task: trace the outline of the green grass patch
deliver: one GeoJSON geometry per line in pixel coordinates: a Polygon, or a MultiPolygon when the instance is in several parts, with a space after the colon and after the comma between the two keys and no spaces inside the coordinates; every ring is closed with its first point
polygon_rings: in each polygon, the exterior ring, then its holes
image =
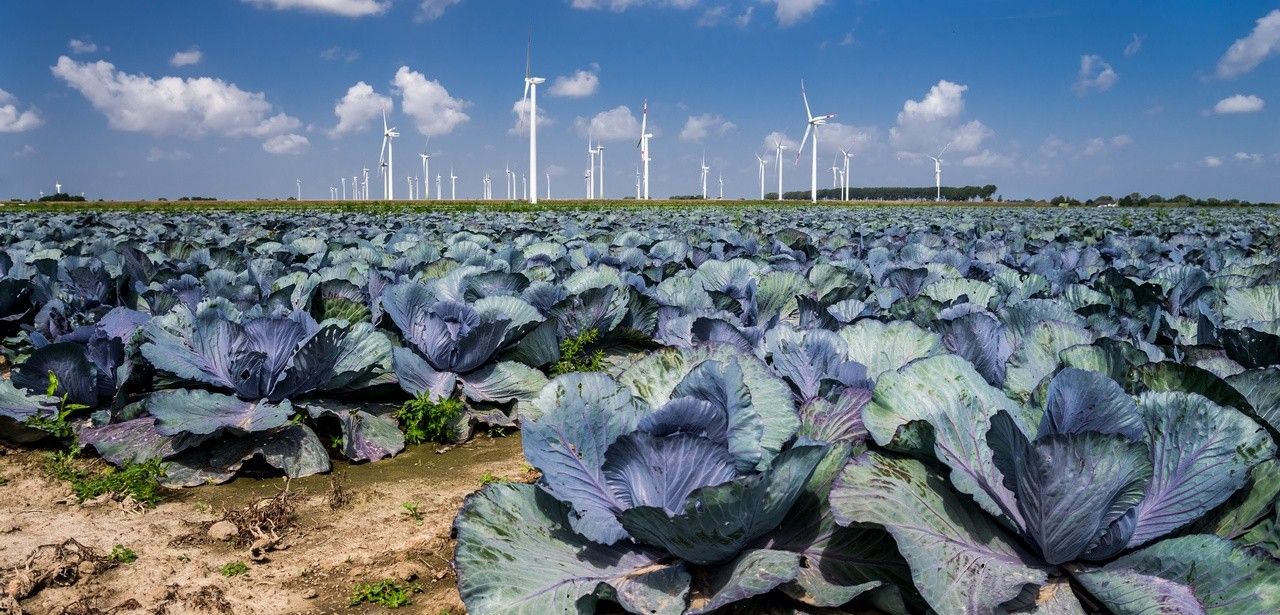
{"type": "Polygon", "coordinates": [[[491,471],[487,471],[480,477],[480,485],[484,486],[495,483],[501,483],[510,482],[509,480],[495,475],[491,471]]]}
{"type": "Polygon", "coordinates": [[[228,578],[242,575],[248,573],[250,569],[248,565],[241,561],[233,561],[225,564],[218,570],[223,576],[228,578]]]}
{"type": "Polygon", "coordinates": [[[591,348],[600,338],[599,329],[591,328],[583,331],[575,336],[564,339],[560,344],[560,360],[553,364],[550,370],[552,377],[575,372],[594,372],[603,371],[605,366],[605,356],[602,350],[591,348]]]}
{"type": "Polygon", "coordinates": [[[419,509],[419,507],[415,502],[407,501],[402,503],[402,507],[405,511],[405,514],[417,523],[421,523],[424,518],[419,509]]]}
{"type": "Polygon", "coordinates": [[[353,607],[363,604],[373,604],[392,609],[410,605],[412,594],[421,591],[421,586],[411,583],[402,583],[389,579],[357,584],[348,605],[353,607]]]}
{"type": "Polygon", "coordinates": [[[449,398],[438,401],[432,401],[426,395],[406,402],[394,415],[400,421],[406,444],[418,444],[430,441],[435,442],[446,442],[451,440],[452,431],[451,426],[466,409],[461,399],[449,398]]]}
{"type": "Polygon", "coordinates": [[[131,564],[137,560],[137,555],[135,551],[120,544],[116,544],[108,556],[108,560],[115,563],[124,564],[131,564]]]}
{"type": "Polygon", "coordinates": [[[86,469],[74,450],[49,453],[44,467],[51,477],[69,482],[78,501],[83,502],[108,493],[117,498],[131,497],[143,506],[154,507],[161,499],[161,489],[158,480],[165,473],[160,460],[153,460],[143,463],[130,463],[120,468],[110,467],[97,471],[86,469]]]}

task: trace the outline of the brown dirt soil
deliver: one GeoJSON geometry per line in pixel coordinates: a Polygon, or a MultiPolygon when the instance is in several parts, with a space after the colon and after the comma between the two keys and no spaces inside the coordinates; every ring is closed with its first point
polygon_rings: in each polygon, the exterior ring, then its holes
{"type": "Polygon", "coordinates": [[[74,539],[100,556],[110,553],[117,543],[135,551],[138,559],[132,564],[81,566],[73,584],[50,583],[19,603],[24,612],[39,614],[229,613],[259,615],[287,613],[377,613],[385,610],[376,606],[347,606],[356,584],[390,578],[415,583],[422,588],[405,613],[463,613],[450,564],[453,551],[450,525],[465,496],[479,488],[483,476],[529,482],[518,435],[501,438],[482,437],[440,453],[434,445],[414,446],[396,458],[371,464],[337,466],[334,474],[294,480],[288,486],[293,522],[274,529],[279,539],[261,562],[253,559],[244,533],[221,542],[208,538],[207,527],[227,515],[242,522],[269,516],[260,503],[278,495],[285,485],[283,479],[240,478],[228,484],[169,492],[156,508],[137,513],[112,501],[77,504],[67,485],[48,477],[42,469],[44,452],[0,448],[0,526],[0,613],[4,613],[5,587],[39,547],[74,539]],[[250,565],[244,575],[224,577],[219,569],[236,560],[250,565]],[[416,503],[420,521],[408,513],[405,502],[416,503]]]}

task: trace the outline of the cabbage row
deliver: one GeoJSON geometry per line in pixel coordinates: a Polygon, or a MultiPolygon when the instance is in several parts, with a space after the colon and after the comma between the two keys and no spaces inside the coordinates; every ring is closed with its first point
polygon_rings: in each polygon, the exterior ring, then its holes
{"type": "Polygon", "coordinates": [[[468,498],[455,522],[459,592],[472,613],[590,612],[605,602],[635,613],[707,613],[736,606],[875,609],[886,613],[1263,613],[1280,611],[1280,459],[1280,263],[1275,214],[1267,212],[1055,211],[987,209],[695,210],[376,215],[324,213],[0,215],[0,330],[11,375],[0,381],[0,437],[33,442],[68,424],[78,443],[116,464],[162,459],[167,485],[198,485],[269,467],[294,477],[328,470],[332,457],[371,462],[402,451],[406,438],[392,410],[407,399],[461,402],[448,430],[459,441],[483,426],[520,426],[526,459],[542,473],[537,485],[491,484],[468,498]],[[583,347],[606,358],[588,372],[563,373],[564,352],[583,347]]]}

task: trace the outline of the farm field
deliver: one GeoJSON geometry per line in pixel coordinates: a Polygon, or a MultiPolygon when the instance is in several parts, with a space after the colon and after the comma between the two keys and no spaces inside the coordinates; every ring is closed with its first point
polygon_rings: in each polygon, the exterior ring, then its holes
{"type": "Polygon", "coordinates": [[[192,205],[141,203],[0,210],[0,613],[373,612],[406,600],[415,612],[624,612],[1061,613],[1150,612],[1151,605],[1177,603],[1181,612],[1280,612],[1280,214],[1270,209],[1075,209],[932,205],[823,207],[734,204],[448,206],[245,202],[192,205]]]}

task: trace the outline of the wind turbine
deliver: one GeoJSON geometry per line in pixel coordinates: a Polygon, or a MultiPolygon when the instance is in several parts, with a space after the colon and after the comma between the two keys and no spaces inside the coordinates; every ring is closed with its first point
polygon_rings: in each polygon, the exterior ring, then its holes
{"type": "Polygon", "coordinates": [[[388,127],[385,108],[383,114],[384,132],[383,137],[382,153],[380,156],[380,165],[385,166],[384,183],[384,200],[394,200],[393,173],[394,173],[393,160],[393,139],[400,136],[395,127],[388,127]]]}
{"type": "Polygon", "coordinates": [[[640,138],[638,144],[640,150],[643,167],[643,199],[648,201],[650,197],[649,186],[649,169],[650,157],[649,140],[654,136],[647,131],[647,99],[644,100],[642,111],[642,122],[640,138]]]}
{"type": "MultiPolygon", "coordinates": [[[[426,193],[425,198],[430,199],[430,185],[429,162],[431,157],[429,153],[424,152],[419,154],[423,167],[423,183],[426,184],[426,193]]],[[[437,198],[439,197],[438,190],[437,192],[437,198]]]]}
{"type": "Polygon", "coordinates": [[[523,199],[528,201],[529,195],[529,190],[528,179],[526,174],[522,174],[521,178],[522,182],[523,199]]]}
{"type": "Polygon", "coordinates": [[[362,168],[363,181],[362,196],[363,200],[368,200],[369,198],[368,188],[369,170],[367,167],[362,168]]]}
{"type": "Polygon", "coordinates": [[[508,163],[505,168],[504,173],[504,187],[506,194],[506,201],[514,200],[513,196],[514,186],[513,174],[508,163]]]}
{"type": "Polygon", "coordinates": [[[346,178],[340,178],[341,186],[341,195],[343,200],[346,200],[346,178]]]}
{"type": "Polygon", "coordinates": [[[61,194],[62,192],[62,185],[59,181],[55,181],[55,194],[61,194]]]}
{"type": "Polygon", "coordinates": [[[813,141],[811,173],[811,203],[817,203],[817,167],[818,145],[818,127],[825,124],[831,119],[835,118],[836,114],[813,116],[807,98],[803,79],[801,85],[804,103],[808,120],[805,133],[797,152],[797,163],[811,132],[813,136],[813,141]]]}
{"type": "Polygon", "coordinates": [[[443,196],[441,187],[442,185],[442,176],[439,174],[437,174],[436,179],[436,192],[438,200],[443,200],[443,196]]]}
{"type": "Polygon", "coordinates": [[[849,175],[850,171],[850,159],[852,158],[852,154],[848,150],[840,149],[843,159],[843,169],[842,173],[843,183],[843,189],[842,200],[849,201],[850,199],[849,175]]]}
{"type": "Polygon", "coordinates": [[[639,200],[641,199],[641,174],[638,166],[635,171],[635,179],[636,199],[639,200]]]}
{"type": "Polygon", "coordinates": [[[704,153],[700,164],[702,188],[702,199],[706,201],[708,197],[707,180],[710,167],[706,166],[705,161],[705,153],[704,153]]]}
{"type": "Polygon", "coordinates": [[[759,181],[760,189],[760,200],[765,200],[765,182],[766,160],[758,154],[756,155],[758,162],[759,181]]]}
{"type": "Polygon", "coordinates": [[[839,178],[840,168],[838,162],[839,158],[838,156],[833,159],[833,164],[831,168],[832,172],[833,181],[832,185],[832,189],[836,189],[840,188],[840,182],[839,178]]]}
{"type": "Polygon", "coordinates": [[[723,191],[724,186],[723,177],[723,173],[719,171],[718,181],[719,185],[718,200],[724,200],[723,191]]]}
{"type": "Polygon", "coordinates": [[[527,50],[524,98],[529,101],[529,128],[530,134],[529,157],[529,167],[528,171],[530,183],[526,190],[529,202],[533,204],[537,204],[537,129],[536,125],[537,113],[537,86],[545,82],[545,78],[531,76],[531,33],[527,50]]]}
{"type": "Polygon", "coordinates": [[[452,165],[450,170],[451,190],[451,200],[456,201],[456,181],[459,177],[454,174],[454,170],[452,165]]]}
{"type": "Polygon", "coordinates": [[[935,162],[935,175],[936,193],[935,202],[941,202],[941,178],[943,161],[942,156],[949,147],[950,147],[951,143],[949,143],[940,150],[937,157],[931,156],[927,156],[935,162]]]}
{"type": "Polygon", "coordinates": [[[550,201],[551,197],[551,180],[549,171],[545,172],[546,184],[545,190],[546,194],[545,198],[550,201]]]}
{"type": "Polygon", "coordinates": [[[359,200],[359,188],[357,178],[354,174],[352,178],[351,189],[351,195],[352,200],[359,200]]]}
{"type": "Polygon", "coordinates": [[[594,186],[594,181],[592,175],[592,169],[587,169],[584,174],[584,178],[586,186],[587,198],[590,201],[594,186]]]}
{"type": "Polygon", "coordinates": [[[297,195],[296,199],[297,201],[301,201],[301,182],[300,178],[296,179],[297,191],[297,195]]]}
{"type": "Polygon", "coordinates": [[[595,183],[594,179],[595,175],[596,161],[595,157],[597,152],[593,146],[591,140],[592,136],[589,132],[588,143],[589,164],[588,175],[591,179],[591,182],[588,186],[587,195],[587,199],[591,200],[595,198],[595,183]]]}
{"type": "Polygon", "coordinates": [[[597,142],[596,153],[598,157],[598,173],[597,177],[599,186],[597,194],[598,198],[604,199],[604,178],[605,176],[603,162],[603,155],[604,149],[603,145],[597,142]]]}
{"type": "Polygon", "coordinates": [[[777,200],[781,201],[783,198],[783,178],[782,155],[782,151],[789,148],[783,144],[782,144],[780,140],[775,140],[777,175],[778,185],[777,200]]]}
{"type": "Polygon", "coordinates": [[[490,176],[487,172],[483,177],[482,184],[482,200],[491,200],[491,181],[490,176]]]}

